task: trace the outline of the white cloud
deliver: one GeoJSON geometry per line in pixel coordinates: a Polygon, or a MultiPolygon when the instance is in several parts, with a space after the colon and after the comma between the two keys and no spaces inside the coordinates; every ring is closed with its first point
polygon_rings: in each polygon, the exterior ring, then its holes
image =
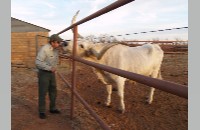
{"type": "Polygon", "coordinates": [[[99,10],[102,4],[106,3],[108,1],[104,0],[95,0],[90,3],[90,8],[91,8],[89,12],[90,14],[95,12],[99,10]]]}
{"type": "Polygon", "coordinates": [[[55,10],[56,6],[55,6],[51,3],[42,1],[40,2],[50,8],[54,8],[55,10]]]}
{"type": "Polygon", "coordinates": [[[56,14],[54,14],[56,13],[52,11],[41,15],[43,18],[54,18],[56,14]]]}
{"type": "Polygon", "coordinates": [[[14,12],[10,15],[15,16],[29,16],[27,15],[31,16],[29,15],[35,15],[35,12],[31,10],[27,10],[26,8],[18,8],[20,9],[17,8],[12,10],[18,10],[16,11],[12,11],[14,12]]]}

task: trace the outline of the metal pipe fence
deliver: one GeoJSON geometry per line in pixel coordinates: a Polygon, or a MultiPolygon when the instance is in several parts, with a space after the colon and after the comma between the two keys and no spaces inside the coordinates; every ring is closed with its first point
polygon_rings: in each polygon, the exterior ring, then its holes
{"type": "MultiPolygon", "coordinates": [[[[122,70],[103,65],[92,62],[76,57],[77,37],[78,32],[77,32],[77,26],[79,25],[95,18],[102,15],[115,9],[131,2],[135,0],[119,0],[106,7],[87,17],[77,22],[65,29],[56,34],[58,34],[58,35],[63,33],[73,28],[76,30],[75,32],[74,30],[74,42],[73,55],[69,57],[67,57],[73,59],[72,86],[72,100],[75,100],[74,99],[74,94],[85,107],[90,113],[104,129],[111,129],[103,122],[102,122],[100,118],[93,113],[93,111],[79,95],[76,91],[75,89],[76,83],[75,77],[76,77],[76,61],[95,67],[111,73],[116,74],[120,76],[124,77],[149,86],[154,87],[161,90],[168,92],[187,99],[188,97],[188,90],[187,86],[182,85],[173,83],[171,82],[161,80],[152,78],[122,70]]],[[[71,119],[73,116],[73,110],[71,110],[71,119]]],[[[71,109],[73,109],[73,102],[75,101],[72,101],[72,104],[71,109]]]]}
{"type": "Polygon", "coordinates": [[[78,57],[66,56],[62,56],[65,57],[70,58],[77,61],[93,67],[109,72],[126,78],[129,79],[133,80],[140,83],[153,87],[166,92],[182,97],[188,99],[188,87],[187,87],[184,85],[182,85],[174,83],[171,82],[158,79],[149,77],[134,73],[126,71],[119,69],[104,65],[92,62],[82,59],[78,57]]]}
{"type": "MultiPolygon", "coordinates": [[[[84,99],[80,96],[76,90],[73,90],[74,95],[78,98],[78,99],[84,106],[86,110],[88,110],[89,113],[93,116],[103,129],[107,130],[111,130],[110,129],[106,123],[100,118],[99,117],[95,112],[84,99]]],[[[66,81],[63,75],[59,72],[58,71],[58,76],[61,77],[61,78],[68,87],[72,90],[72,86],[66,81]]]]}

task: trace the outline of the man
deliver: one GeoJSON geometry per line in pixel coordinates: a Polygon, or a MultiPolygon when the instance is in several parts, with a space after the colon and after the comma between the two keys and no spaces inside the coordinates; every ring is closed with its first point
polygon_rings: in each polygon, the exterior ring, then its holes
{"type": "Polygon", "coordinates": [[[41,119],[45,119],[46,117],[45,111],[46,109],[46,105],[45,98],[48,91],[50,103],[49,106],[49,111],[50,113],[59,114],[60,112],[56,107],[56,102],[57,90],[55,74],[56,70],[56,65],[57,67],[59,57],[58,54],[58,50],[55,48],[58,48],[62,40],[58,35],[54,34],[51,37],[50,35],[49,43],[43,46],[42,46],[37,55],[35,63],[36,63],[36,67],[37,67],[39,71],[38,74],[38,81],[39,89],[38,94],[39,98],[38,102],[39,110],[39,116],[41,119]]]}

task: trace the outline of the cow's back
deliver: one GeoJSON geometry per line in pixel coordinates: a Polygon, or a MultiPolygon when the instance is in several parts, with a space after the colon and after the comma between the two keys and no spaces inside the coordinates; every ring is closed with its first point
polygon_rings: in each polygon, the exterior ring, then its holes
{"type": "Polygon", "coordinates": [[[159,45],[153,44],[147,44],[140,46],[134,47],[130,47],[123,45],[119,45],[121,44],[114,46],[107,51],[102,58],[102,64],[103,64],[117,68],[132,72],[145,75],[149,75],[152,71],[154,69],[159,69],[163,58],[163,52],[159,45]]]}

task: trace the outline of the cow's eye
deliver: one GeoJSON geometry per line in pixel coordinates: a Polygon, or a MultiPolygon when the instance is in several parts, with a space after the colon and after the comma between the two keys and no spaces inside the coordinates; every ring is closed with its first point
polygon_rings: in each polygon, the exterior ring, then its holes
{"type": "Polygon", "coordinates": [[[80,47],[83,48],[85,47],[81,44],[80,47]]]}

